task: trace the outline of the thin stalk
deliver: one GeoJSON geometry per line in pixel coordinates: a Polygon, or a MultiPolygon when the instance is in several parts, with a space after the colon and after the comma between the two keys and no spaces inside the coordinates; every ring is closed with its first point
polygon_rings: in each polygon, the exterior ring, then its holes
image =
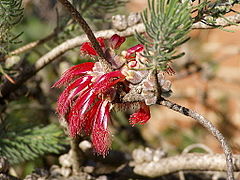
{"type": "Polygon", "coordinates": [[[182,106],[170,101],[163,98],[161,98],[157,103],[157,104],[162,105],[170,109],[180,113],[186,116],[188,116],[194,119],[200,123],[202,125],[209,131],[213,134],[214,137],[218,140],[221,145],[224,152],[226,158],[227,172],[227,179],[230,180],[234,180],[234,176],[233,171],[234,170],[232,157],[232,153],[231,149],[221,132],[208,120],[200,114],[192,110],[182,106]]]}

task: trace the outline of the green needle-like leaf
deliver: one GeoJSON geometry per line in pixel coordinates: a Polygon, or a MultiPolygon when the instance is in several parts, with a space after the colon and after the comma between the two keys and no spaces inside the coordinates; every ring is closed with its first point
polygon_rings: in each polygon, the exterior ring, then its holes
{"type": "Polygon", "coordinates": [[[0,133],[0,156],[4,156],[7,157],[11,164],[17,164],[28,160],[32,160],[43,155],[47,153],[59,153],[60,151],[65,149],[64,146],[67,142],[65,137],[59,127],[53,124],[43,127],[37,127],[21,130],[23,131],[15,132],[0,133]]]}
{"type": "Polygon", "coordinates": [[[176,54],[176,48],[184,43],[189,39],[186,35],[187,35],[192,25],[191,11],[191,7],[189,6],[188,1],[183,2],[183,3],[178,0],[148,0],[148,9],[144,10],[142,14],[141,13],[142,20],[145,26],[146,32],[144,36],[137,33],[136,34],[137,39],[145,46],[144,56],[148,58],[151,62],[147,66],[155,69],[159,69],[163,71],[167,69],[171,60],[175,59],[184,55],[183,53],[176,54]]]}

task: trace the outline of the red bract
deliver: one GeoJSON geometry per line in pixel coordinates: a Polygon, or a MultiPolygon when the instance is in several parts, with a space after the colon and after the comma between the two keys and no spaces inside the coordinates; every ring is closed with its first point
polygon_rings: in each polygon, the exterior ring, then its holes
{"type": "Polygon", "coordinates": [[[82,64],[76,65],[72,67],[66,71],[64,73],[61,77],[52,87],[61,87],[59,86],[65,85],[71,81],[79,76],[86,74],[91,71],[94,65],[94,63],[90,62],[86,62],[88,63],[84,63],[82,64]]]}
{"type": "Polygon", "coordinates": [[[97,53],[93,47],[92,48],[91,43],[87,42],[86,42],[84,43],[83,43],[81,47],[81,51],[90,55],[97,55],[97,53]]]}
{"type": "MultiPolygon", "coordinates": [[[[129,91],[129,81],[128,83],[126,77],[122,72],[123,66],[127,65],[128,61],[128,57],[124,57],[113,54],[113,49],[117,49],[126,39],[115,34],[111,39],[105,40],[102,37],[97,39],[104,52],[108,53],[113,56],[109,57],[112,61],[108,63],[112,63],[120,57],[124,62],[118,66],[120,67],[114,71],[106,73],[103,67],[99,62],[95,63],[90,62],[84,63],[74,66],[67,70],[53,86],[56,87],[66,86],[66,88],[58,98],[57,107],[57,111],[60,116],[65,118],[68,124],[70,135],[74,137],[78,134],[84,133],[91,136],[92,143],[95,150],[98,154],[106,155],[111,144],[111,137],[107,125],[111,118],[110,113],[111,109],[114,107],[115,99],[120,99],[120,90],[126,93],[129,91]],[[119,91],[118,84],[122,87],[119,91]]],[[[149,120],[150,116],[149,107],[144,103],[140,103],[140,109],[130,117],[130,123],[133,125],[137,123],[143,124],[149,120]]],[[[97,54],[90,42],[85,42],[81,47],[81,52],[86,53],[90,55],[97,56],[97,54]]],[[[127,55],[131,57],[134,53],[142,51],[143,47],[142,45],[138,45],[127,51],[127,55]]]]}
{"type": "Polygon", "coordinates": [[[142,44],[137,44],[139,45],[136,45],[132,47],[127,50],[126,58],[130,58],[134,53],[143,51],[144,47],[142,44]]]}
{"type": "Polygon", "coordinates": [[[134,125],[138,123],[141,124],[145,124],[150,118],[150,112],[149,108],[145,103],[141,103],[140,108],[138,111],[131,115],[129,121],[130,119],[130,124],[134,125]]]}
{"type": "MultiPolygon", "coordinates": [[[[91,55],[95,55],[94,56],[98,55],[94,48],[93,48],[91,43],[90,42],[87,42],[83,43],[80,50],[84,53],[91,55]]],[[[105,45],[104,38],[99,37],[98,39],[97,37],[97,40],[100,45],[100,47],[104,49],[105,47],[105,45]]]]}
{"type": "Polygon", "coordinates": [[[124,41],[125,43],[126,38],[125,37],[121,37],[116,34],[114,35],[110,38],[110,47],[114,49],[118,49],[121,45],[124,41]]]}

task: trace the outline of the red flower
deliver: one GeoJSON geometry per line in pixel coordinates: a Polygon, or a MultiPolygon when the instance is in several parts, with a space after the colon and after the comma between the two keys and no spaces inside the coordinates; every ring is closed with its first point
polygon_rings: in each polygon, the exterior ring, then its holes
{"type": "MultiPolygon", "coordinates": [[[[127,82],[126,77],[122,72],[122,67],[120,67],[114,71],[107,73],[105,73],[102,65],[98,62],[96,63],[89,62],[81,64],[72,67],[65,72],[63,74],[59,80],[52,86],[55,87],[67,86],[58,99],[57,106],[57,111],[60,116],[65,118],[68,124],[70,135],[74,137],[78,134],[83,133],[90,135],[95,151],[102,155],[106,155],[111,144],[111,136],[107,126],[111,119],[110,112],[114,105],[116,97],[119,99],[119,92],[118,85],[124,86],[125,91],[129,91],[129,82],[127,82]]],[[[114,49],[118,49],[125,40],[125,38],[114,34],[109,40],[105,40],[102,38],[98,38],[98,40],[105,53],[113,54],[114,49]]],[[[140,109],[130,117],[130,123],[133,125],[137,123],[143,124],[149,120],[150,116],[149,107],[144,103],[140,103],[140,109]]],[[[126,56],[116,55],[109,57],[111,59],[110,63],[116,63],[114,61],[118,59],[117,57],[123,58],[123,64],[117,66],[125,66],[128,62],[128,57],[134,58],[134,53],[142,51],[144,46],[138,45],[128,50],[126,56]]],[[[90,42],[85,42],[81,47],[81,52],[96,56],[97,54],[90,42]]]]}
{"type": "Polygon", "coordinates": [[[58,87],[63,85],[72,81],[62,93],[59,98],[57,104],[57,111],[59,115],[65,117],[68,123],[71,136],[75,136],[79,133],[85,132],[85,134],[90,135],[92,139],[93,145],[97,153],[105,155],[107,153],[110,145],[110,134],[107,128],[107,125],[110,120],[110,106],[111,98],[113,98],[114,94],[111,94],[110,91],[115,91],[115,85],[119,82],[123,81],[125,78],[120,71],[115,71],[101,75],[94,81],[92,81],[93,77],[90,73],[92,70],[94,63],[85,63],[75,66],[66,71],[60,79],[52,87],[58,87]]]}

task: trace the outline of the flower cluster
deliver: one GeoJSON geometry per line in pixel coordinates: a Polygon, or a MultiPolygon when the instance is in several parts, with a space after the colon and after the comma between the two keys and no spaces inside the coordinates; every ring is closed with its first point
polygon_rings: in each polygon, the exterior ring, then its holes
{"type": "MultiPolygon", "coordinates": [[[[59,97],[57,104],[57,111],[60,116],[65,118],[68,124],[70,135],[74,137],[78,134],[84,133],[90,136],[94,148],[97,153],[102,155],[106,155],[111,144],[111,137],[108,128],[108,123],[111,122],[110,112],[114,107],[115,104],[124,104],[124,99],[126,100],[129,93],[137,89],[137,93],[142,97],[143,101],[138,103],[138,108],[135,113],[130,116],[130,123],[133,125],[137,123],[142,124],[147,122],[150,118],[150,111],[148,105],[155,104],[157,99],[155,84],[156,77],[152,75],[150,71],[146,69],[146,64],[148,63],[148,59],[142,56],[141,53],[144,49],[143,45],[139,44],[119,54],[116,54],[116,49],[118,49],[125,40],[125,37],[122,37],[115,34],[110,39],[98,38],[97,39],[112,69],[110,72],[106,72],[102,63],[98,62],[88,62],[76,65],[67,70],[53,86],[56,87],[66,86],[66,88],[59,97]]],[[[97,53],[90,42],[86,42],[81,45],[80,51],[91,56],[99,57],[97,53]]],[[[168,81],[164,80],[163,73],[160,73],[158,80],[162,87],[162,92],[169,94],[170,92],[170,86],[168,81]]],[[[126,104],[131,104],[131,101],[126,104]]]]}

